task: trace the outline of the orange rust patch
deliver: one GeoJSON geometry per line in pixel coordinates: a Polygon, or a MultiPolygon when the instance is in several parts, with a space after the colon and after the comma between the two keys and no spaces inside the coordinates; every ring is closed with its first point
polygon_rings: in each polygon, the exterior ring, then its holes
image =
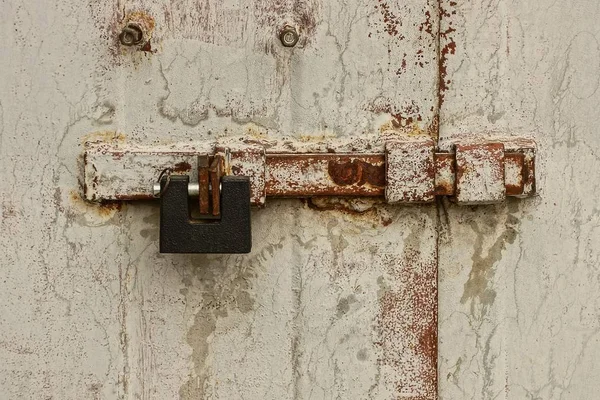
{"type": "Polygon", "coordinates": [[[355,160],[344,162],[338,162],[333,160],[328,163],[328,172],[335,184],[343,186],[356,184],[359,185],[363,185],[366,183],[376,187],[385,187],[385,165],[376,165],[368,163],[364,161],[355,159],[355,160]]]}
{"type": "Polygon", "coordinates": [[[392,379],[398,395],[405,399],[424,399],[431,400],[436,398],[437,388],[437,271],[435,262],[429,260],[425,262],[419,250],[408,246],[400,260],[390,256],[389,262],[390,288],[379,298],[380,310],[377,322],[378,341],[375,343],[381,351],[378,363],[392,369],[396,373],[387,379],[392,379]]]}

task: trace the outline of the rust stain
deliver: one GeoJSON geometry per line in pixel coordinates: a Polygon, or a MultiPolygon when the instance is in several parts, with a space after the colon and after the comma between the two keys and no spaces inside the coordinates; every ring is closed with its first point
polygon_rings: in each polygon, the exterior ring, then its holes
{"type": "Polygon", "coordinates": [[[379,365],[390,367],[395,373],[392,378],[398,395],[405,399],[435,400],[437,391],[437,290],[436,286],[437,276],[436,264],[430,257],[423,257],[418,245],[419,238],[411,233],[405,243],[406,248],[400,258],[392,257],[388,259],[388,273],[393,283],[388,286],[380,296],[377,323],[378,339],[375,344],[380,348],[379,365]]]}
{"type": "Polygon", "coordinates": [[[419,31],[422,32],[428,33],[430,35],[434,35],[434,27],[432,19],[432,16],[430,11],[426,11],[425,14],[426,19],[419,27],[419,31]]]}
{"type": "Polygon", "coordinates": [[[384,210],[385,204],[382,199],[371,199],[366,202],[362,201],[360,205],[353,202],[352,199],[340,197],[312,197],[300,199],[304,205],[313,210],[323,212],[338,212],[343,214],[353,220],[373,223],[375,221],[385,227],[389,226],[393,221],[389,214],[384,210]]]}
{"type": "Polygon", "coordinates": [[[338,162],[331,160],[328,164],[328,172],[335,184],[343,186],[350,185],[358,183],[362,175],[362,171],[358,161],[354,160],[346,162],[338,162]]]}
{"type": "Polygon", "coordinates": [[[118,194],[115,196],[118,201],[135,201],[135,200],[139,201],[150,200],[154,200],[155,198],[153,195],[149,194],[136,194],[120,195],[118,194]]]}
{"type": "Polygon", "coordinates": [[[123,206],[123,203],[119,201],[113,201],[91,202],[84,200],[77,191],[72,191],[70,194],[70,199],[71,203],[76,209],[82,213],[90,213],[103,219],[110,218],[117,212],[121,210],[123,206]]]}
{"type": "MultiPolygon", "coordinates": [[[[152,36],[156,24],[154,18],[146,12],[142,11],[133,11],[126,15],[121,24],[121,28],[128,24],[134,24],[140,28],[143,34],[144,42],[140,45],[132,47],[137,50],[149,53],[153,53],[151,45],[152,36]]],[[[122,47],[120,51],[124,50],[122,47]]]]}
{"type": "Polygon", "coordinates": [[[146,52],[154,53],[155,51],[152,50],[151,43],[152,42],[148,41],[140,48],[141,51],[146,52]]]}
{"type": "Polygon", "coordinates": [[[186,172],[191,170],[192,168],[191,164],[187,162],[179,162],[173,166],[173,171],[176,172],[186,172]]]}
{"type": "Polygon", "coordinates": [[[199,194],[199,208],[200,214],[208,214],[210,209],[210,201],[209,184],[210,180],[209,161],[208,157],[203,156],[199,158],[198,172],[199,194]]]}
{"type": "Polygon", "coordinates": [[[526,175],[525,168],[525,158],[523,154],[519,153],[505,153],[504,158],[505,167],[505,171],[512,168],[521,172],[515,177],[517,180],[513,182],[508,181],[508,177],[505,176],[506,196],[517,196],[522,194],[524,190],[526,175]]]}
{"type": "Polygon", "coordinates": [[[328,166],[328,172],[334,183],[341,186],[352,185],[361,185],[368,184],[377,187],[385,187],[385,165],[376,165],[360,160],[355,160],[349,161],[344,161],[340,162],[336,160],[329,161],[328,166]]]}
{"type": "Polygon", "coordinates": [[[451,34],[456,31],[450,18],[457,13],[455,10],[449,10],[450,7],[454,7],[458,4],[453,1],[448,2],[449,7],[448,9],[443,6],[444,0],[439,0],[439,19],[440,23],[439,36],[438,72],[438,110],[441,109],[444,100],[445,92],[447,91],[451,81],[447,79],[447,64],[450,55],[454,55],[456,52],[456,44],[451,34]]]}
{"type": "Polygon", "coordinates": [[[223,157],[220,155],[216,155],[213,159],[209,169],[210,173],[210,181],[212,189],[211,191],[212,211],[212,215],[216,216],[220,215],[220,187],[219,183],[221,178],[223,175],[223,157]]]}
{"type": "MultiPolygon", "coordinates": [[[[384,25],[384,32],[391,36],[399,36],[399,29],[402,25],[402,21],[400,17],[394,13],[394,11],[390,9],[390,7],[388,3],[382,0],[378,0],[378,4],[375,5],[375,8],[379,10],[383,19],[384,25]]],[[[400,34],[401,38],[404,37],[400,34]]]]}
{"type": "Polygon", "coordinates": [[[124,22],[127,23],[131,23],[131,22],[139,24],[142,28],[145,34],[150,35],[153,31],[155,27],[155,22],[154,18],[150,15],[143,11],[135,11],[128,14],[125,18],[124,22]]]}
{"type": "Polygon", "coordinates": [[[321,154],[269,154],[266,159],[266,167],[269,172],[265,185],[266,196],[278,196],[282,197],[293,196],[299,197],[322,196],[380,196],[384,195],[385,177],[385,156],[381,154],[346,154],[325,153],[321,154]]]}

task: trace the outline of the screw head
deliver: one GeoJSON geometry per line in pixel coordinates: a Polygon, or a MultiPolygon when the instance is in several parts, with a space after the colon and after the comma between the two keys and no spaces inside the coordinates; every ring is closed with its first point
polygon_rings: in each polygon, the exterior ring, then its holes
{"type": "Polygon", "coordinates": [[[137,24],[129,23],[122,30],[119,36],[119,39],[122,45],[127,46],[131,46],[136,45],[142,42],[143,38],[143,32],[141,28],[137,24]]]}
{"type": "Polygon", "coordinates": [[[285,26],[287,27],[284,27],[279,36],[282,44],[284,47],[294,47],[297,43],[299,39],[299,36],[295,28],[289,26],[285,26]]]}

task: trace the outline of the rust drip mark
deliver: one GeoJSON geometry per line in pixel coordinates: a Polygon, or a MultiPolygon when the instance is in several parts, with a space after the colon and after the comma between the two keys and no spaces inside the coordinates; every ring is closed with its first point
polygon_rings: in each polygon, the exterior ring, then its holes
{"type": "Polygon", "coordinates": [[[385,165],[374,165],[361,160],[356,160],[341,162],[334,160],[328,162],[328,172],[334,183],[341,186],[354,185],[361,185],[368,184],[375,187],[385,187],[385,165]]]}
{"type": "MultiPolygon", "coordinates": [[[[405,243],[407,247],[400,261],[395,257],[390,257],[388,269],[391,282],[379,299],[379,313],[377,321],[378,340],[375,344],[380,348],[381,353],[378,363],[391,369],[394,373],[389,379],[393,380],[398,398],[426,400],[436,399],[437,383],[437,290],[435,282],[437,281],[436,263],[423,257],[415,244],[405,243]]],[[[418,241],[419,237],[413,237],[412,241],[418,241]]]]}
{"type": "MultiPolygon", "coordinates": [[[[452,27],[453,22],[447,19],[456,14],[456,10],[448,11],[443,7],[443,0],[439,0],[438,6],[439,8],[439,44],[438,67],[438,109],[440,109],[443,103],[445,94],[449,87],[451,80],[447,80],[447,64],[450,55],[454,55],[456,52],[456,44],[450,35],[457,30],[452,27]]],[[[454,7],[458,4],[453,1],[449,1],[449,7],[454,7]]]]}
{"type": "Polygon", "coordinates": [[[147,41],[140,49],[141,51],[146,52],[153,53],[154,51],[152,49],[150,41],[147,41]]]}

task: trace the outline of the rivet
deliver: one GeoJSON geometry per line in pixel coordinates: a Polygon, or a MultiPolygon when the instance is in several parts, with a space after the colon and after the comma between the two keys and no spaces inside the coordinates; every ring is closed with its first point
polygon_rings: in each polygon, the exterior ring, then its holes
{"type": "Polygon", "coordinates": [[[294,47],[297,43],[299,39],[299,36],[295,28],[294,28],[290,26],[285,26],[282,30],[279,35],[281,42],[284,47],[294,47]]]}

